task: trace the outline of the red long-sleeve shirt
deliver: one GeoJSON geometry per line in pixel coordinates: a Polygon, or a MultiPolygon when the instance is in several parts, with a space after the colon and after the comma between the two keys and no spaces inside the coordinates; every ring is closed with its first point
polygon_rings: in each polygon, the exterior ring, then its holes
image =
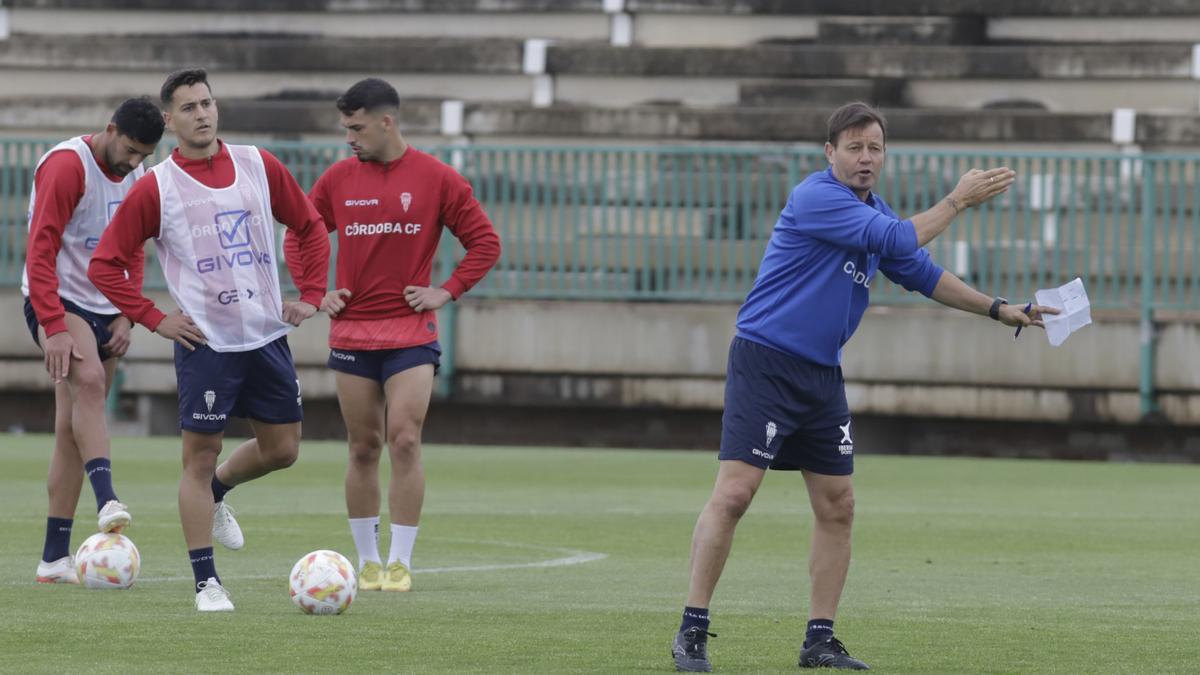
{"type": "MultiPolygon", "coordinates": [[[[156,177],[148,173],[131,189],[102,237],[89,265],[89,279],[124,313],[153,332],[165,315],[120,273],[144,242],[159,235],[161,220],[160,197],[156,177]]],[[[273,217],[301,239],[294,254],[299,264],[294,268],[289,255],[289,265],[303,301],[318,307],[326,289],[330,248],[327,231],[320,217],[293,177],[278,159],[265,150],[259,149],[267,176],[273,217]]],[[[176,148],[172,155],[173,161],[190,176],[207,187],[218,189],[231,186],[236,178],[233,160],[222,142],[217,154],[205,159],[185,159],[176,148]]]]}
{"type": "MultiPolygon", "coordinates": [[[[442,286],[456,299],[485,277],[501,255],[501,241],[493,225],[474,196],[470,183],[451,167],[424,152],[409,146],[401,157],[388,163],[364,162],[352,157],[334,164],[317,180],[309,195],[329,230],[338,232],[336,287],[349,289],[352,295],[338,320],[371,320],[403,317],[415,314],[404,298],[404,288],[409,285],[430,286],[433,260],[444,226],[466,247],[466,254],[442,286]]],[[[284,247],[289,265],[297,243],[291,233],[286,233],[284,247]]]]}
{"type": "MultiPolygon", "coordinates": [[[[72,218],[85,190],[85,173],[79,155],[69,150],[60,150],[51,153],[36,171],[34,181],[36,198],[32,206],[26,257],[26,271],[28,276],[29,298],[39,322],[45,330],[47,337],[66,331],[65,310],[59,294],[59,283],[57,273],[57,260],[66,226],[72,218]]],[[[144,270],[144,252],[139,249],[132,253],[129,262],[130,283],[137,289],[141,289],[144,270]]],[[[101,159],[93,154],[97,165],[108,179],[115,183],[123,182],[123,178],[113,175],[101,159]]],[[[90,143],[92,136],[83,136],[84,142],[90,143]]]]}

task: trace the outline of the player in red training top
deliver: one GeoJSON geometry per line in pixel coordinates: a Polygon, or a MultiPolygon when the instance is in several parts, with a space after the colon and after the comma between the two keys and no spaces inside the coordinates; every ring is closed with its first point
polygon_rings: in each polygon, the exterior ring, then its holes
{"type": "MultiPolygon", "coordinates": [[[[349,461],[345,485],[350,526],[359,556],[361,590],[411,590],[411,560],[424,494],[420,439],[440,355],[435,312],[479,282],[500,256],[500,238],[472,192],[470,184],[451,167],[407,144],[395,124],[400,100],[393,86],[371,77],[355,84],[336,102],[354,156],[331,166],[318,180],[309,195],[330,231],[338,232],[336,289],[326,295],[320,309],[331,316],[329,367],[335,370],[339,403],[348,432],[349,461]],[[392,545],[385,571],[379,557],[378,538],[380,503],[378,470],[385,432],[392,468],[388,499],[392,545]],[[439,287],[431,287],[431,266],[444,227],[449,228],[467,250],[453,274],[439,287]]],[[[284,239],[289,263],[295,238],[284,239]]]]}
{"type": "Polygon", "coordinates": [[[224,144],[217,136],[218,110],[204,70],[192,69],[171,73],[161,89],[167,124],[178,138],[179,147],[133,186],[101,240],[89,268],[89,278],[121,311],[160,336],[174,341],[184,466],[179,489],[179,511],[195,580],[195,601],[198,611],[232,611],[234,607],[215,570],[212,539],[232,549],[242,548],[244,537],[223,496],[233,487],[291,465],[298,457],[302,415],[300,385],[285,334],[316,312],[326,288],[330,245],[323,223],[290,173],[272,154],[253,146],[224,144]],[[125,278],[122,271],[147,239],[152,239],[173,300],[181,310],[167,316],[125,278]],[[299,302],[283,301],[278,277],[275,220],[302,238],[293,259],[294,279],[302,294],[299,302]],[[255,437],[238,447],[217,467],[228,416],[248,417],[255,437]]]}
{"type": "MultiPolygon", "coordinates": [[[[105,416],[105,398],[119,359],[130,345],[131,320],[116,309],[88,280],[86,266],[114,211],[143,172],[142,163],[160,141],[164,126],[160,110],[146,97],[126,100],[117,109],[103,132],[62,141],[39,160],[30,197],[29,238],[22,285],[25,318],[34,341],[44,349],[46,369],[55,382],[55,441],[48,477],[49,510],[43,554],[35,579],[43,583],[79,583],[70,554],[70,535],[85,473],[96,496],[100,531],[121,531],[132,518],[113,490],[108,433],[105,416]]],[[[140,250],[130,264],[131,283],[140,289],[143,266],[140,250]]]]}

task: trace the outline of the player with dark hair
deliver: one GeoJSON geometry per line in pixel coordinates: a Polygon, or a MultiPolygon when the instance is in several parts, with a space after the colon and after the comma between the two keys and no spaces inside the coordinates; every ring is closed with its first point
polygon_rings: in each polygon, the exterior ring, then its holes
{"type": "MultiPolygon", "coordinates": [[[[436,310],[459,297],[483,278],[500,256],[500,239],[465,179],[451,167],[405,143],[396,123],[400,98],[388,82],[370,77],[351,86],[336,102],[354,157],[335,163],[317,181],[309,195],[330,231],[338,234],[336,289],[325,296],[320,308],[331,316],[329,367],[335,370],[339,404],[348,431],[349,459],[345,485],[350,526],[359,556],[359,587],[364,590],[406,591],[412,589],[411,560],[424,494],[420,439],[440,356],[436,310]],[[465,256],[442,286],[430,286],[432,263],[444,226],[467,248],[465,256]],[[377,548],[380,507],[379,463],[385,441],[391,461],[388,506],[392,545],[385,570],[377,548]]],[[[296,239],[290,232],[284,241],[290,263],[296,239]]]]}
{"type": "Polygon", "coordinates": [[[254,146],[227,145],[217,137],[218,109],[203,69],[172,72],[161,90],[167,124],[178,138],[179,148],[135,184],[100,242],[88,272],[93,282],[123,313],[174,343],[183,444],[183,468],[179,491],[179,510],[195,579],[196,607],[199,611],[231,611],[234,607],[216,572],[211,540],[234,549],[243,547],[243,535],[223,496],[235,486],[291,465],[298,456],[302,414],[300,388],[285,334],[315,313],[325,292],[330,248],[324,225],[291,174],[273,155],[254,146]],[[147,239],[153,239],[171,295],[180,311],[165,315],[123,275],[147,239]],[[301,301],[283,301],[276,263],[276,219],[300,237],[292,266],[301,301]],[[239,446],[217,467],[228,416],[249,417],[255,437],[239,446]]]}
{"type": "MultiPolygon", "coordinates": [[[[143,172],[142,162],[155,150],[165,128],[160,110],[146,97],[124,100],[101,133],[69,139],[58,144],[38,161],[30,197],[29,236],[22,285],[26,321],[34,341],[43,349],[46,369],[55,383],[55,441],[47,482],[49,505],[45,542],[36,577],[41,583],[78,583],[70,553],[70,537],[84,475],[90,480],[97,502],[99,529],[106,532],[120,531],[132,521],[126,506],[118,500],[113,487],[109,440],[105,416],[105,398],[118,362],[129,347],[132,322],[112,305],[86,277],[90,257],[117,207],[143,172]]],[[[140,288],[143,268],[140,255],[129,264],[130,283],[140,288]]]]}
{"type": "Polygon", "coordinates": [[[842,348],[856,330],[869,301],[869,286],[877,273],[948,306],[989,317],[1009,326],[1044,325],[1040,315],[1057,311],[1031,304],[1029,311],[981,293],[935,264],[923,247],[942,232],[962,210],[981,204],[1006,191],[1016,178],[1009,168],[967,171],[950,194],[928,210],[904,221],[872,190],[882,170],[886,153],[886,122],[883,115],[863,103],[843,105],[830,117],[825,153],[830,168],[813,174],[794,188],[775,225],[754,284],[738,314],[736,335],[730,348],[718,472],[714,489],[696,524],[692,541],[689,591],[681,625],[671,648],[679,671],[711,671],[707,651],[710,601],[729,553],[735,528],[749,507],[767,469],[802,471],[814,517],[809,565],[810,591],[809,621],[798,665],[866,670],[866,664],[850,656],[832,629],[848,569],[854,505],[852,483],[854,440],[840,362],[842,348]]]}

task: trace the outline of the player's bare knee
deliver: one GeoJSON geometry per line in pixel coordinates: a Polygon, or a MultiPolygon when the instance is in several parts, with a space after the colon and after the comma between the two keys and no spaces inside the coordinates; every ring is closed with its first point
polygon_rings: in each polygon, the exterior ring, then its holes
{"type": "Polygon", "coordinates": [[[183,462],[183,473],[188,478],[201,481],[210,481],[215,472],[219,457],[220,447],[213,449],[208,448],[184,453],[183,462]]]}
{"type": "Polygon", "coordinates": [[[93,364],[75,363],[72,367],[69,380],[73,399],[77,402],[83,400],[95,401],[104,399],[106,378],[103,366],[97,363],[93,364]]]}
{"type": "Polygon", "coordinates": [[[722,515],[729,519],[738,520],[748,511],[756,490],[748,486],[726,486],[712,496],[712,502],[722,515]]]}
{"type": "Polygon", "coordinates": [[[365,439],[351,439],[349,446],[349,458],[352,463],[361,465],[372,466],[379,463],[382,453],[382,447],[383,443],[381,437],[376,437],[365,439]]]}
{"type": "Polygon", "coordinates": [[[269,448],[263,448],[266,460],[272,470],[276,470],[285,469],[291,466],[297,461],[299,454],[299,444],[295,442],[281,442],[269,448]]]}
{"type": "Polygon", "coordinates": [[[823,524],[833,526],[849,527],[852,523],[854,518],[855,500],[852,490],[847,489],[827,497],[814,504],[814,517],[823,524]]]}
{"type": "Polygon", "coordinates": [[[389,441],[390,458],[394,461],[408,462],[419,458],[420,446],[420,428],[415,426],[407,426],[393,433],[389,441]]]}

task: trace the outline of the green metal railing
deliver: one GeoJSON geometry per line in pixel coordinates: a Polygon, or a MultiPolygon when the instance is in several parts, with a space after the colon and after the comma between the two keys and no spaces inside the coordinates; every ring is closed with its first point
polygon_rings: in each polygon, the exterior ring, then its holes
{"type": "MultiPolygon", "coordinates": [[[[429,150],[465,174],[504,242],[504,257],[472,294],[483,297],[593,299],[640,301],[740,301],[750,287],[771,229],[792,187],[811,172],[825,168],[824,154],[816,147],[552,147],[464,145],[429,150]]],[[[893,150],[877,190],[902,217],[923,211],[945,196],[968,168],[1007,165],[1017,171],[1019,181],[1008,194],[964,214],[928,248],[936,260],[986,293],[1022,298],[1081,275],[1095,307],[1140,310],[1143,321],[1143,413],[1153,412],[1153,325],[1155,311],[1200,309],[1200,187],[1200,156],[893,150]]],[[[18,283],[23,262],[28,191],[35,162],[54,142],[33,140],[0,140],[0,283],[18,283]]],[[[349,154],[342,144],[267,141],[261,144],[279,156],[306,189],[328,165],[349,154]]],[[[921,301],[878,275],[872,286],[872,302],[895,304],[921,301]]],[[[445,276],[462,251],[459,246],[443,246],[435,274],[445,276]]],[[[149,267],[147,284],[162,285],[155,266],[149,267]]]]}

